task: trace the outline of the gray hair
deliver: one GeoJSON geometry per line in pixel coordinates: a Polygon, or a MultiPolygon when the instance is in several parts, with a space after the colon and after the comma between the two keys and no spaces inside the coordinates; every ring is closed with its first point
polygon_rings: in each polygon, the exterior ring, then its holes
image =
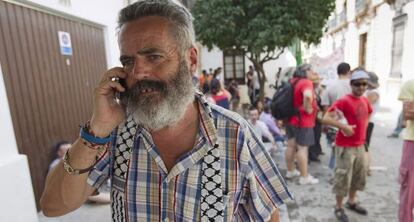
{"type": "Polygon", "coordinates": [[[190,12],[183,6],[171,0],[140,0],[124,8],[119,12],[118,21],[118,28],[120,29],[125,23],[136,20],[143,17],[150,16],[159,16],[165,18],[173,24],[172,32],[177,42],[180,51],[187,49],[195,45],[195,33],[193,25],[193,18],[190,12]]]}
{"type": "Polygon", "coordinates": [[[303,64],[299,66],[298,66],[295,71],[293,75],[293,77],[304,78],[308,77],[307,76],[307,71],[312,69],[312,66],[309,64],[303,64]]]}

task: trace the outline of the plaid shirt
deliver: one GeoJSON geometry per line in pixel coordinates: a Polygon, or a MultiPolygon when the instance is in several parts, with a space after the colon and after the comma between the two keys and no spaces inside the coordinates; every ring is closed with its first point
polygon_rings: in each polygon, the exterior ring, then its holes
{"type": "MultiPolygon", "coordinates": [[[[249,124],[239,115],[207,102],[204,97],[197,95],[200,113],[200,127],[194,148],[179,158],[173,168],[168,172],[150,135],[144,128],[138,128],[128,170],[127,203],[126,221],[200,221],[201,173],[203,157],[206,153],[215,143],[219,144],[221,155],[221,169],[224,209],[224,221],[264,221],[269,220],[272,213],[283,201],[292,197],[274,162],[261,141],[254,133],[249,124]]],[[[112,154],[108,154],[96,164],[89,174],[88,184],[98,189],[107,178],[112,176],[111,163],[112,154]]],[[[117,213],[112,209],[112,215],[117,213]]]]}

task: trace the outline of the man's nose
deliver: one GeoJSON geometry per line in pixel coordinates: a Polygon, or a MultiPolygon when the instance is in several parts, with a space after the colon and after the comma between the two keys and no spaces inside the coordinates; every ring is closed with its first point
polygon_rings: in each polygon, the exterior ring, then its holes
{"type": "Polygon", "coordinates": [[[149,78],[151,71],[152,70],[150,64],[147,64],[149,63],[145,61],[145,59],[137,57],[138,58],[135,58],[133,67],[129,74],[135,79],[138,80],[146,79],[149,78]]]}

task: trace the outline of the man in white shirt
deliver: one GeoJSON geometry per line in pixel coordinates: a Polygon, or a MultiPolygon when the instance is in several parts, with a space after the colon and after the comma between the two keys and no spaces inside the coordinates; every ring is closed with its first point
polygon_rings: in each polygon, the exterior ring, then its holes
{"type": "Polygon", "coordinates": [[[274,152],[277,150],[277,146],[274,139],[267,126],[263,121],[259,120],[259,113],[257,109],[258,108],[252,107],[249,111],[249,117],[248,121],[251,125],[254,131],[259,138],[260,139],[266,138],[267,140],[271,142],[272,146],[268,151],[270,152],[274,152]]]}
{"type": "MultiPolygon", "coordinates": [[[[329,84],[326,89],[322,92],[321,97],[321,104],[323,107],[324,114],[328,108],[337,100],[347,94],[351,93],[350,79],[351,73],[351,68],[348,63],[342,62],[337,67],[338,79],[329,84]]],[[[333,145],[337,129],[332,127],[328,127],[328,131],[326,135],[328,147],[333,149],[333,145]]],[[[330,159],[329,163],[329,167],[333,170],[335,162],[334,155],[334,151],[332,150],[330,159]]]]}

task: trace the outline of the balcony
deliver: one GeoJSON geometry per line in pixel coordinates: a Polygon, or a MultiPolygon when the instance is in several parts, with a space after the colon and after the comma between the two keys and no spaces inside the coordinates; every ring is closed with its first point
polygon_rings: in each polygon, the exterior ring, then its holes
{"type": "Polygon", "coordinates": [[[347,24],[347,21],[346,12],[344,9],[342,12],[336,15],[337,14],[332,15],[331,19],[330,19],[327,24],[329,33],[330,32],[335,32],[340,29],[347,24]]]}
{"type": "Polygon", "coordinates": [[[355,12],[356,16],[357,16],[364,13],[364,11],[365,13],[367,8],[368,2],[367,0],[356,0],[355,3],[355,12]]]}
{"type": "Polygon", "coordinates": [[[338,25],[339,25],[343,24],[347,22],[347,19],[346,10],[343,10],[338,16],[338,25]]]}

